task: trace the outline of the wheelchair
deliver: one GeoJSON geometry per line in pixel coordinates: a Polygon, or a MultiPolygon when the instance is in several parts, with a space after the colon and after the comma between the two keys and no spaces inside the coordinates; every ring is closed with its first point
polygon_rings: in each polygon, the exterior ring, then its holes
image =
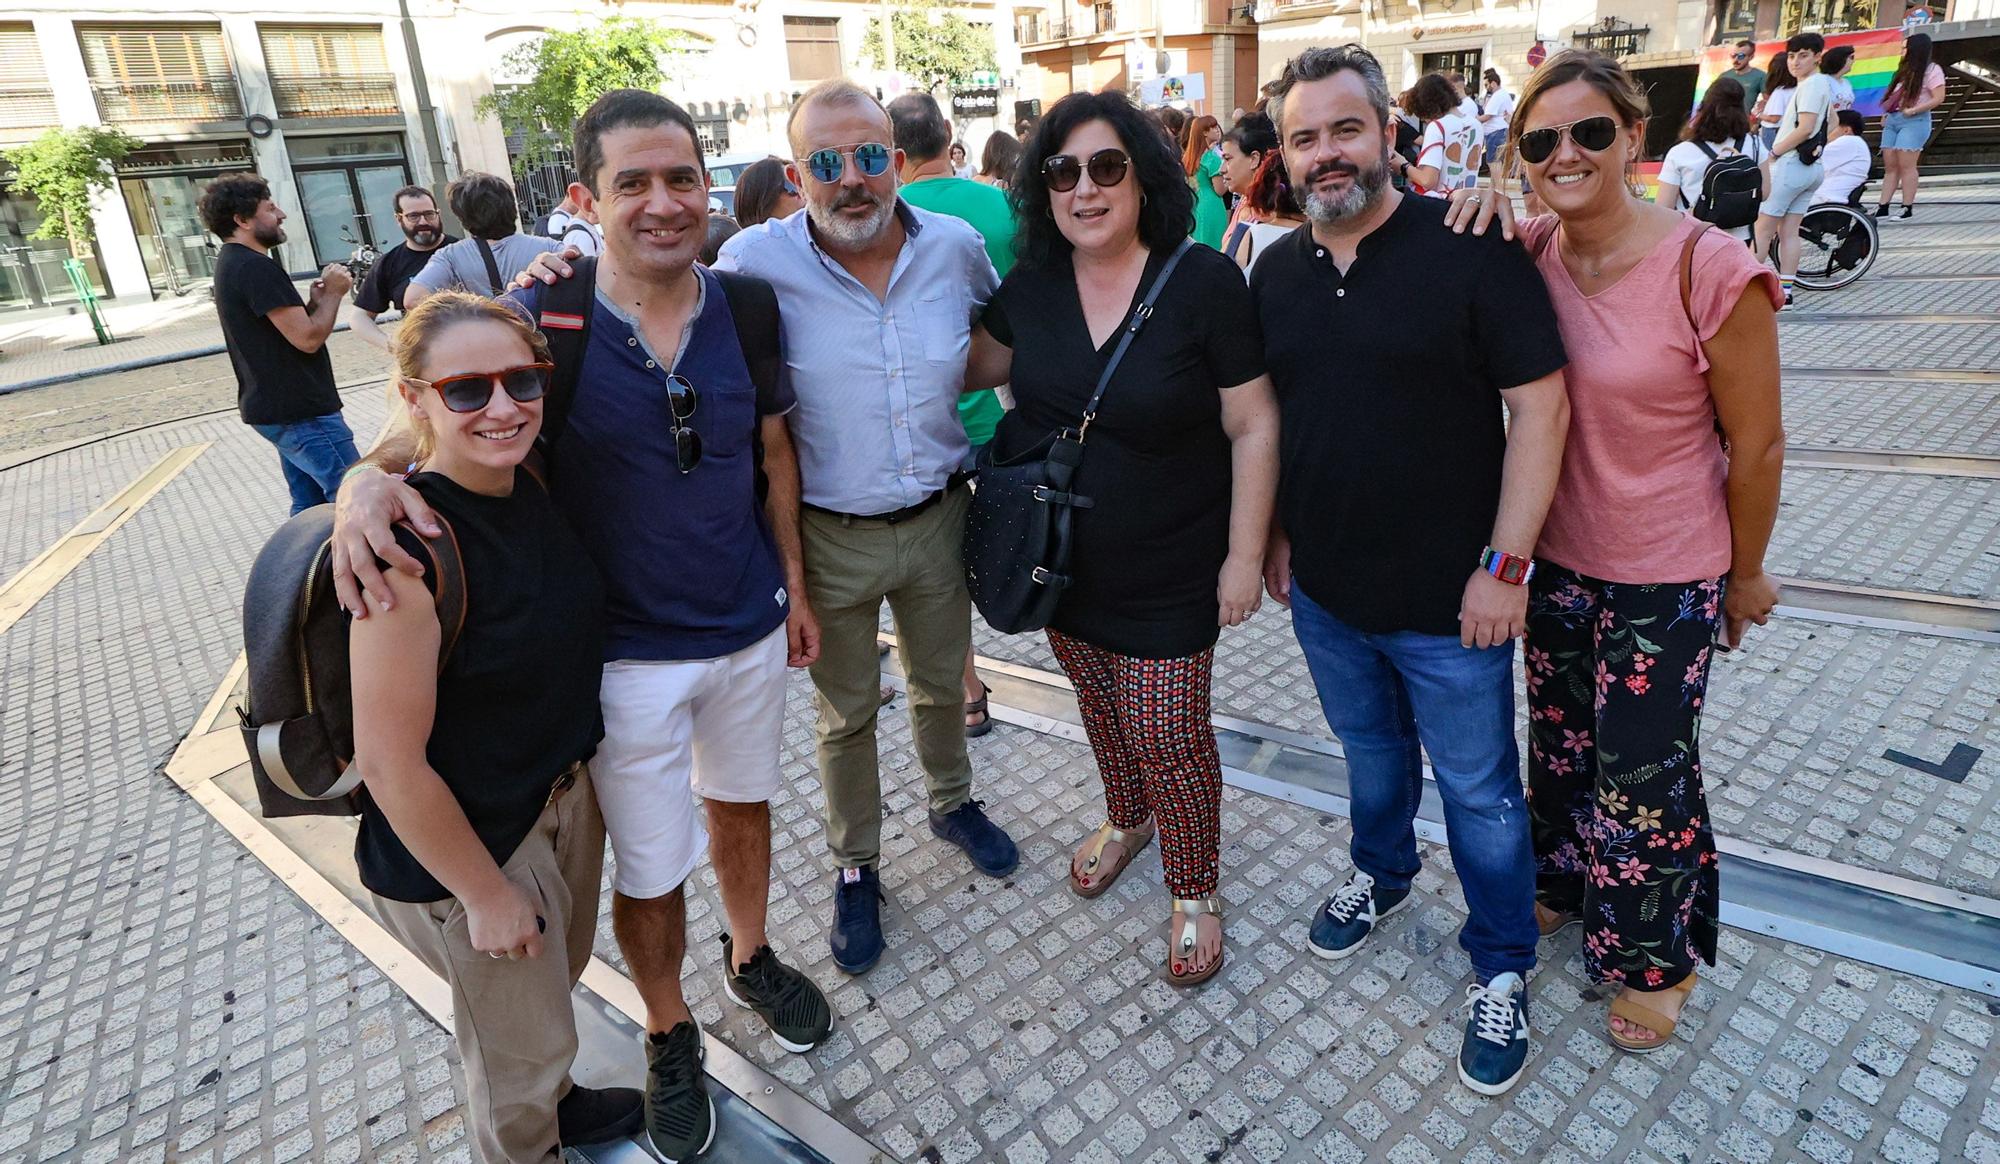
{"type": "Polygon", "coordinates": [[[1854,190],[1845,203],[1819,203],[1809,208],[1800,221],[1800,258],[1795,281],[1800,288],[1817,291],[1835,290],[1851,284],[1868,272],[1879,249],[1878,227],[1873,217],[1860,209],[1866,183],[1854,190]]]}

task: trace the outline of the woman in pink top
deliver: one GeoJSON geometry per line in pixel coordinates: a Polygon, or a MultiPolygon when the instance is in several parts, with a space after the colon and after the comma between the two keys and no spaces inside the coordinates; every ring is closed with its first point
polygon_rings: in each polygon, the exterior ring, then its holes
{"type": "Polygon", "coordinates": [[[1617,62],[1597,54],[1571,51],[1545,62],[1521,93],[1512,144],[1551,214],[1525,222],[1521,232],[1546,281],[1568,352],[1572,416],[1563,466],[1538,546],[1527,632],[1531,812],[1538,869],[1538,918],[1546,934],[1583,921],[1585,962],[1596,979],[1623,984],[1608,1021],[1612,1040],[1625,1050],[1649,1051],[1668,1041],[1701,961],[1714,962],[1718,909],[1716,859],[1697,743],[1712,646],[1735,647],[1750,623],[1764,624],[1778,593],[1762,564],[1776,513],[1783,456],[1776,321],[1778,281],[1727,233],[1634,195],[1629,168],[1641,157],[1646,101],[1617,62]]]}

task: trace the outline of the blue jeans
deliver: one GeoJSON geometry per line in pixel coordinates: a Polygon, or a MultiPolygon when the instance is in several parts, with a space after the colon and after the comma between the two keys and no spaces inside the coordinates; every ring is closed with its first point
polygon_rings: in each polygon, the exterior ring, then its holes
{"type": "Polygon", "coordinates": [[[338,412],[302,421],[280,424],[259,424],[250,426],[277,447],[291,499],[290,513],[294,515],[316,505],[334,500],[343,472],[359,458],[351,431],[338,412]]]}
{"type": "Polygon", "coordinates": [[[1459,939],[1481,983],[1509,970],[1524,975],[1534,966],[1538,931],[1533,911],[1535,888],[1534,860],[1513,721],[1513,644],[1469,650],[1454,637],[1408,632],[1370,634],[1348,627],[1305,595],[1294,580],[1291,605],[1294,627],[1330,726],[1344,749],[1350,782],[1354,865],[1387,888],[1409,886],[1420,866],[1414,823],[1423,788],[1419,742],[1429,755],[1443,802],[1450,851],[1469,910],[1459,939]]]}

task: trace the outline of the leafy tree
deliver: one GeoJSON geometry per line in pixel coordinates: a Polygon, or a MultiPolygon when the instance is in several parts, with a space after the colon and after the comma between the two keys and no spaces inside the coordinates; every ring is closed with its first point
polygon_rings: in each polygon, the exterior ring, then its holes
{"type": "Polygon", "coordinates": [[[692,35],[643,18],[615,17],[574,32],[552,31],[534,43],[515,48],[503,60],[510,73],[531,78],[526,84],[499,89],[479,101],[475,109],[483,116],[498,116],[508,137],[523,140],[520,161],[528,167],[542,165],[568,143],[574,121],[604,92],[622,87],[658,92],[667,79],[672,60],[697,41],[692,35]]]}
{"type": "MultiPolygon", "coordinates": [[[[894,30],[895,67],[928,89],[941,81],[964,83],[974,72],[998,69],[992,25],[970,22],[939,0],[905,0],[892,10],[890,19],[894,30]]],[[[884,68],[880,19],[870,18],[863,38],[862,53],[884,68]]]]}
{"type": "Polygon", "coordinates": [[[115,164],[143,143],[117,128],[98,126],[67,128],[51,128],[26,145],[5,151],[3,157],[17,170],[11,185],[35,197],[43,220],[30,239],[67,239],[73,257],[84,258],[93,232],[90,205],[94,192],[109,188],[115,179],[115,164]]]}

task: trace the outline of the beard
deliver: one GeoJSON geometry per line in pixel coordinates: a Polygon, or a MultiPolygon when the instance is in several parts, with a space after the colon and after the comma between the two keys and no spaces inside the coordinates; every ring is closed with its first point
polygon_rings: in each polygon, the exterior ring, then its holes
{"type": "Polygon", "coordinates": [[[430,249],[438,243],[442,236],[441,226],[422,225],[414,228],[406,227],[401,228],[409,244],[418,249],[430,249]]]}
{"type": "Polygon", "coordinates": [[[1301,186],[1306,192],[1300,203],[1308,218],[1319,225],[1330,225],[1341,220],[1362,216],[1378,206],[1390,186],[1386,152],[1367,170],[1337,159],[1313,170],[1301,186]],[[1343,193],[1321,194],[1315,188],[1319,179],[1332,174],[1344,174],[1351,179],[1343,193]]]}
{"type": "Polygon", "coordinates": [[[845,192],[829,206],[809,200],[806,208],[812,225],[837,246],[852,249],[864,247],[880,238],[894,214],[895,195],[882,198],[863,188],[853,192],[845,192]],[[840,213],[844,209],[858,206],[873,207],[873,213],[858,221],[840,213]]]}
{"type": "Polygon", "coordinates": [[[274,224],[267,227],[260,224],[253,228],[253,236],[260,245],[266,248],[273,248],[283,243],[286,239],[286,235],[281,226],[274,224]]]}

